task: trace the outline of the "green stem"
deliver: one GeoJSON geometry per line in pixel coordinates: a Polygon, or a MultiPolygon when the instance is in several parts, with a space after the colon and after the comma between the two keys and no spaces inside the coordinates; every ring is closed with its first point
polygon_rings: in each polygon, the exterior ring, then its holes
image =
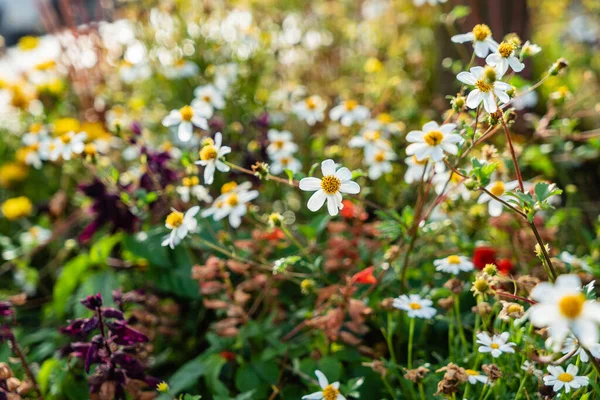
{"type": "Polygon", "coordinates": [[[314,265],[314,260],[308,249],[299,242],[289,229],[282,224],[281,229],[288,238],[314,265]]]}
{"type": "Polygon", "coordinates": [[[464,351],[468,351],[468,346],[462,322],[460,308],[459,296],[457,294],[455,297],[455,303],[454,303],[458,328],[459,335],[462,343],[464,351]]]}
{"type": "Polygon", "coordinates": [[[423,385],[420,381],[418,385],[419,391],[419,392],[421,400],[426,400],[425,394],[424,390],[423,385]]]}
{"type": "Polygon", "coordinates": [[[387,320],[386,341],[388,346],[388,350],[390,354],[391,360],[395,366],[396,365],[397,365],[396,357],[394,348],[392,340],[393,336],[392,325],[392,313],[388,312],[387,316],[387,320]]]}
{"type": "Polygon", "coordinates": [[[521,393],[524,388],[525,384],[526,381],[528,376],[527,373],[525,373],[522,378],[516,395],[515,400],[518,400],[521,393]]]}
{"type": "Polygon", "coordinates": [[[414,336],[415,322],[415,318],[411,318],[410,320],[409,331],[408,352],[408,370],[412,369],[412,362],[413,344],[414,336]]]}
{"type": "Polygon", "coordinates": [[[394,400],[397,398],[393,389],[389,383],[386,376],[382,376],[382,379],[386,388],[394,400]]]}

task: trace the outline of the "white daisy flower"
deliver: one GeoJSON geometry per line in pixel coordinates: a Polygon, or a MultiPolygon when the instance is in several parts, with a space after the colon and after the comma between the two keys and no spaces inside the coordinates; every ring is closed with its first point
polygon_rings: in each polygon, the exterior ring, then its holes
{"type": "Polygon", "coordinates": [[[344,126],[350,126],[354,123],[364,122],[369,117],[370,113],[368,108],[359,104],[354,100],[348,100],[334,107],[330,110],[329,117],[334,121],[339,121],[344,126]]]}
{"type": "Polygon", "coordinates": [[[364,127],[360,132],[360,134],[354,137],[349,141],[348,146],[352,148],[361,148],[368,149],[376,147],[382,148],[386,148],[390,147],[387,138],[387,134],[381,130],[371,127],[364,127]]]}
{"type": "Polygon", "coordinates": [[[195,206],[187,210],[185,214],[174,209],[172,211],[166,218],[165,226],[169,229],[171,229],[171,233],[163,239],[162,246],[169,246],[172,250],[176,246],[186,237],[188,233],[193,233],[197,231],[198,224],[195,217],[199,211],[199,206],[195,206]]]}
{"type": "Polygon", "coordinates": [[[479,24],[474,27],[472,31],[464,34],[460,34],[456,35],[451,38],[452,42],[457,43],[473,42],[474,51],[477,56],[484,59],[490,51],[494,52],[498,46],[498,43],[493,40],[490,28],[484,24],[479,24]]]}
{"type": "Polygon", "coordinates": [[[198,65],[193,62],[188,60],[184,60],[180,59],[173,64],[165,68],[163,74],[169,79],[190,78],[199,75],[199,69],[198,65]]]}
{"type": "Polygon", "coordinates": [[[190,201],[191,195],[199,201],[211,202],[213,199],[206,188],[199,184],[199,179],[195,175],[190,177],[184,177],[182,180],[183,185],[176,188],[177,193],[179,194],[183,202],[187,203],[190,201]]]}
{"type": "Polygon", "coordinates": [[[521,48],[521,56],[524,57],[528,57],[533,56],[537,54],[542,51],[541,47],[529,41],[526,41],[521,48]]]}
{"type": "Polygon", "coordinates": [[[441,162],[444,157],[444,151],[455,156],[459,150],[456,143],[460,143],[463,139],[460,135],[452,133],[457,125],[453,124],[446,124],[439,126],[435,121],[431,121],[423,125],[422,131],[415,130],[408,133],[405,140],[412,143],[406,149],[406,154],[415,156],[418,161],[424,160],[429,156],[433,162],[441,162]]]}
{"type": "Polygon", "coordinates": [[[391,172],[393,168],[391,162],[397,159],[397,155],[390,149],[370,148],[365,153],[365,159],[366,163],[369,167],[368,173],[369,179],[374,180],[378,179],[384,174],[391,172]]]}
{"type": "Polygon", "coordinates": [[[351,181],[353,175],[348,168],[343,167],[336,171],[337,166],[333,160],[328,159],[321,162],[321,167],[323,178],[319,179],[314,177],[303,178],[299,183],[300,189],[304,191],[316,191],[310,198],[307,205],[309,209],[314,212],[320,209],[327,199],[327,207],[330,215],[335,216],[343,208],[342,199],[342,193],[356,194],[360,192],[360,186],[355,182],[351,181]]]}
{"type": "Polygon", "coordinates": [[[295,115],[300,119],[305,120],[310,126],[314,125],[318,122],[322,122],[324,120],[325,116],[324,112],[327,106],[326,102],[319,96],[315,95],[312,95],[301,101],[296,103],[292,106],[292,110],[295,115]]]}
{"type": "Polygon", "coordinates": [[[462,72],[457,75],[457,79],[461,82],[475,87],[467,97],[466,104],[470,109],[475,109],[483,102],[485,110],[489,113],[493,113],[498,109],[496,101],[496,98],[503,103],[509,102],[510,98],[506,92],[513,87],[507,83],[495,79],[500,78],[498,73],[490,67],[485,68],[477,66],[470,69],[470,72],[462,72]]]}
{"type": "Polygon", "coordinates": [[[436,174],[444,172],[445,166],[443,162],[433,163],[427,161],[429,161],[428,157],[420,161],[414,156],[405,158],[404,160],[408,167],[405,173],[404,178],[405,182],[409,184],[416,182],[420,182],[422,177],[426,180],[429,180],[432,169],[436,174]],[[424,173],[425,168],[428,170],[424,173]]]}
{"type": "Polygon", "coordinates": [[[272,162],[270,166],[270,172],[275,175],[282,173],[286,168],[295,174],[301,170],[302,166],[301,162],[298,159],[291,155],[284,154],[282,155],[277,155],[272,157],[272,162]]]}
{"type": "Polygon", "coordinates": [[[397,122],[394,122],[391,115],[387,113],[379,113],[375,119],[371,119],[366,122],[363,130],[369,129],[372,130],[377,130],[381,131],[382,135],[387,138],[391,135],[401,132],[403,125],[397,122]]]}
{"type": "Polygon", "coordinates": [[[431,319],[436,315],[437,311],[436,309],[432,307],[433,302],[429,299],[423,298],[415,293],[410,295],[402,295],[393,300],[393,307],[407,312],[408,318],[416,318],[431,319]]]}
{"type": "Polygon", "coordinates": [[[560,275],[554,284],[545,281],[537,285],[532,292],[531,297],[538,302],[529,309],[529,318],[532,324],[537,327],[549,327],[553,342],[558,349],[568,333],[572,332],[575,336],[584,346],[589,347],[599,342],[598,327],[600,323],[600,303],[592,300],[587,300],[585,295],[582,291],[581,282],[577,275],[560,275]]]}
{"type": "Polygon", "coordinates": [[[152,70],[148,63],[144,62],[139,62],[135,64],[124,62],[119,69],[119,75],[122,81],[128,84],[131,84],[137,81],[141,81],[149,78],[152,74],[152,70]]]}
{"type": "Polygon", "coordinates": [[[436,270],[439,271],[456,275],[458,275],[461,271],[468,272],[472,271],[474,269],[474,265],[466,256],[451,255],[447,257],[442,259],[434,260],[434,266],[436,266],[436,270]]]}
{"type": "Polygon", "coordinates": [[[52,236],[52,231],[44,228],[40,226],[33,226],[26,231],[20,234],[19,238],[22,246],[27,249],[31,249],[36,246],[46,243],[52,236]]]}
{"type": "Polygon", "coordinates": [[[562,252],[561,252],[558,258],[563,262],[568,264],[575,268],[580,268],[589,272],[591,268],[589,264],[583,260],[565,251],[564,251],[562,252]]]}
{"type": "MultiPolygon", "coordinates": [[[[587,350],[586,352],[580,345],[578,340],[571,334],[564,340],[561,350],[562,354],[569,354],[573,352],[573,356],[579,355],[581,362],[586,363],[590,360],[587,350]]],[[[589,352],[591,353],[594,358],[600,358],[600,343],[596,343],[588,347],[589,352]]],[[[551,337],[547,342],[548,347],[553,347],[551,337]]]]}
{"type": "Polygon", "coordinates": [[[25,133],[22,138],[22,143],[27,146],[39,145],[41,143],[50,140],[48,133],[48,131],[45,126],[39,123],[33,123],[29,128],[28,132],[25,133]]]}
{"type": "Polygon", "coordinates": [[[495,52],[487,56],[486,63],[491,66],[495,67],[499,76],[503,76],[507,71],[510,66],[514,72],[520,72],[526,67],[515,55],[515,47],[513,44],[506,42],[501,42],[495,52]]]}
{"type": "Polygon", "coordinates": [[[223,109],[225,106],[225,101],[221,91],[214,86],[210,84],[195,88],[194,93],[195,98],[192,102],[192,106],[196,109],[206,118],[212,117],[215,109],[223,109]]]}
{"type": "Polygon", "coordinates": [[[25,154],[24,159],[26,165],[30,165],[39,170],[42,166],[42,156],[40,152],[40,144],[35,144],[33,145],[22,148],[25,154]]]}
{"type": "Polygon", "coordinates": [[[85,144],[84,142],[88,135],[84,132],[77,133],[73,132],[68,132],[56,138],[50,142],[44,143],[43,149],[40,150],[44,157],[52,161],[56,161],[60,157],[64,160],[70,160],[73,154],[81,154],[85,148],[85,144]]]}
{"type": "MultiPolygon", "coordinates": [[[[517,188],[518,186],[518,181],[513,181],[506,183],[500,181],[490,182],[486,188],[490,193],[503,200],[506,201],[511,198],[506,193],[517,188]]],[[[501,215],[503,210],[504,206],[501,202],[493,198],[486,193],[482,193],[478,199],[478,203],[481,204],[488,201],[488,211],[490,216],[497,217],[501,215]]]]}
{"type": "Polygon", "coordinates": [[[479,352],[484,353],[491,353],[492,357],[496,358],[505,353],[514,353],[515,351],[512,347],[516,345],[514,342],[507,342],[509,335],[508,331],[501,333],[503,334],[490,336],[487,332],[481,332],[476,335],[477,339],[477,343],[482,344],[478,349],[479,352]]]}
{"type": "Polygon", "coordinates": [[[222,172],[226,172],[231,169],[222,161],[220,159],[231,152],[231,148],[227,146],[222,146],[222,134],[217,131],[214,141],[211,139],[206,139],[204,145],[199,153],[200,159],[194,163],[205,167],[204,172],[204,180],[205,184],[210,185],[214,180],[214,176],[215,168],[222,172]]]}
{"type": "Polygon", "coordinates": [[[345,400],[346,398],[340,393],[339,389],[340,383],[336,382],[329,384],[328,380],[322,372],[316,369],[315,374],[318,379],[319,385],[322,390],[302,397],[302,400],[345,400]]]}
{"type": "Polygon", "coordinates": [[[477,371],[470,369],[466,369],[465,371],[467,375],[468,379],[468,382],[473,385],[477,384],[477,382],[479,382],[485,384],[488,382],[488,377],[485,375],[483,375],[477,371]]]}
{"type": "Polygon", "coordinates": [[[202,212],[201,217],[213,216],[214,221],[218,221],[227,217],[230,224],[234,229],[240,226],[242,221],[242,217],[247,213],[247,203],[257,198],[259,193],[255,190],[247,190],[251,188],[250,182],[246,182],[243,184],[234,186],[232,189],[230,185],[223,185],[228,188],[222,195],[217,198],[212,206],[202,212]]]}
{"type": "Polygon", "coordinates": [[[267,152],[269,156],[274,157],[281,155],[294,153],[298,150],[298,146],[292,141],[293,137],[290,131],[286,131],[288,130],[280,131],[274,129],[270,129],[267,135],[270,142],[267,148],[267,152]]]}
{"type": "Polygon", "coordinates": [[[549,365],[547,369],[550,374],[543,377],[544,384],[547,386],[552,386],[553,391],[557,392],[564,388],[565,393],[570,393],[571,389],[577,389],[589,385],[589,378],[586,376],[577,376],[578,368],[576,365],[569,364],[566,371],[560,366],[549,365]]]}
{"type": "Polygon", "coordinates": [[[193,127],[195,126],[204,130],[208,130],[209,129],[207,120],[202,112],[198,109],[191,106],[185,106],[178,110],[173,110],[162,120],[162,124],[166,127],[172,127],[177,126],[178,139],[182,142],[187,142],[192,138],[193,132],[193,127]]]}
{"type": "Polygon", "coordinates": [[[539,378],[543,377],[543,371],[540,370],[536,368],[536,364],[537,363],[526,360],[521,367],[521,371],[522,370],[539,378]]]}

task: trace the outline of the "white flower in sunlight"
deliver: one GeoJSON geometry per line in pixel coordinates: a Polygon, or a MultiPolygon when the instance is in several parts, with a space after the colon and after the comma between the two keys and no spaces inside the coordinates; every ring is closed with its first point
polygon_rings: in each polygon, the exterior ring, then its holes
{"type": "Polygon", "coordinates": [[[360,131],[359,135],[355,136],[348,142],[348,146],[354,148],[359,148],[370,149],[375,147],[384,148],[389,148],[390,146],[388,141],[386,140],[388,135],[380,129],[373,128],[369,128],[365,127],[360,131]]]}
{"type": "Polygon", "coordinates": [[[231,169],[220,159],[231,152],[231,148],[227,146],[222,146],[222,133],[216,132],[214,141],[211,139],[205,139],[204,144],[199,153],[200,160],[194,163],[205,167],[204,172],[204,183],[210,185],[214,180],[214,176],[215,168],[222,172],[226,172],[231,169]]]}
{"type": "Polygon", "coordinates": [[[238,65],[235,63],[227,63],[215,67],[214,78],[214,83],[216,88],[221,91],[221,93],[227,94],[232,84],[236,83],[238,76],[238,65]]]}
{"type": "Polygon", "coordinates": [[[19,238],[22,246],[29,249],[41,244],[45,244],[52,236],[52,232],[48,229],[46,229],[40,226],[33,226],[26,231],[20,234],[19,238]]]}
{"type": "Polygon", "coordinates": [[[172,250],[176,246],[186,237],[188,233],[193,233],[197,231],[198,224],[195,218],[199,211],[199,206],[195,206],[187,210],[185,214],[174,209],[172,211],[166,218],[165,226],[172,231],[166,236],[162,243],[162,246],[169,246],[172,250]]]}
{"type": "Polygon", "coordinates": [[[540,370],[536,368],[536,363],[528,360],[526,360],[521,367],[521,370],[525,371],[527,373],[535,376],[539,378],[543,377],[543,371],[540,370]]]}
{"type": "Polygon", "coordinates": [[[592,300],[587,300],[585,295],[582,291],[581,282],[577,275],[561,275],[556,280],[555,284],[544,282],[540,283],[533,290],[530,297],[537,302],[529,309],[529,318],[532,324],[537,327],[549,327],[553,343],[558,349],[568,333],[572,332],[579,341],[585,346],[591,346],[599,343],[598,326],[600,322],[600,303],[592,300]]]}
{"type": "Polygon", "coordinates": [[[444,157],[444,151],[455,156],[458,151],[457,143],[459,143],[463,140],[460,135],[452,133],[457,125],[453,124],[446,124],[439,126],[435,121],[431,121],[423,125],[422,131],[415,130],[408,133],[405,140],[412,143],[406,149],[406,154],[415,156],[418,161],[422,161],[429,157],[434,162],[440,162],[444,157]]]}
{"type": "Polygon", "coordinates": [[[590,265],[588,263],[581,259],[569,253],[569,252],[564,251],[562,252],[561,252],[558,258],[563,262],[568,264],[572,266],[574,268],[578,268],[582,269],[586,271],[590,271],[591,269],[590,265]]]}
{"type": "Polygon", "coordinates": [[[48,133],[48,131],[45,126],[39,123],[35,123],[30,126],[28,132],[25,133],[22,138],[22,143],[27,146],[31,146],[38,145],[43,142],[50,140],[48,133]]]}
{"type": "Polygon", "coordinates": [[[468,382],[473,385],[477,384],[477,382],[481,382],[481,383],[485,384],[488,382],[488,378],[486,375],[482,375],[480,372],[470,369],[466,369],[465,372],[466,373],[468,378],[468,382]]]}
{"type": "Polygon", "coordinates": [[[322,390],[302,397],[302,400],[346,400],[346,398],[339,392],[340,382],[335,382],[330,385],[328,380],[322,372],[316,369],[315,374],[317,376],[319,385],[322,390]]]}
{"type": "Polygon", "coordinates": [[[206,118],[212,117],[215,109],[223,109],[225,106],[225,101],[221,91],[214,86],[210,84],[209,85],[199,86],[195,88],[194,93],[195,98],[192,102],[192,107],[198,110],[198,112],[206,118]]]}
{"type": "Polygon", "coordinates": [[[443,191],[449,199],[456,200],[460,197],[464,200],[469,200],[471,196],[471,192],[462,182],[464,177],[452,171],[446,171],[435,175],[432,179],[436,194],[441,195],[443,191]]]}
{"type": "Polygon", "coordinates": [[[298,146],[292,141],[293,137],[291,132],[285,130],[283,131],[279,131],[275,129],[269,129],[267,136],[270,143],[267,148],[267,152],[269,156],[274,157],[282,155],[294,153],[298,150],[298,146]]]}
{"type": "Polygon", "coordinates": [[[474,27],[472,31],[464,34],[459,34],[451,37],[451,42],[458,43],[473,42],[474,53],[479,57],[482,58],[486,57],[490,51],[494,52],[498,46],[498,43],[493,40],[490,28],[484,24],[479,24],[474,27]]]}
{"type": "Polygon", "coordinates": [[[399,122],[394,122],[392,116],[387,113],[379,113],[375,118],[367,121],[361,131],[364,130],[378,130],[382,132],[382,136],[386,138],[393,134],[400,133],[404,127],[404,124],[399,122]]]}
{"type": "Polygon", "coordinates": [[[434,265],[437,271],[458,275],[461,271],[468,272],[472,271],[474,269],[474,265],[466,256],[451,255],[445,258],[434,260],[434,265]]]}
{"type": "Polygon", "coordinates": [[[369,116],[370,112],[368,108],[359,104],[356,100],[347,100],[338,105],[334,107],[330,110],[329,117],[334,121],[339,121],[344,126],[350,126],[354,123],[361,122],[365,121],[369,116]]]}
{"type": "Polygon", "coordinates": [[[50,142],[44,143],[44,150],[41,150],[42,154],[50,160],[55,161],[59,159],[60,156],[65,161],[71,159],[72,155],[80,154],[83,152],[85,145],[85,140],[88,135],[84,132],[77,133],[73,132],[68,132],[56,138],[50,142]]]}
{"type": "Polygon", "coordinates": [[[199,68],[197,64],[191,61],[187,60],[178,60],[172,65],[170,65],[164,68],[164,75],[169,79],[190,78],[199,75],[199,68]]]}
{"type": "Polygon", "coordinates": [[[490,336],[487,332],[481,332],[476,335],[477,339],[477,343],[482,345],[478,349],[479,352],[484,353],[491,353],[492,357],[496,358],[505,353],[514,353],[515,351],[512,347],[516,345],[514,342],[507,342],[509,338],[509,332],[503,332],[502,334],[490,336]]]}
{"type": "Polygon", "coordinates": [[[523,45],[521,49],[521,56],[524,57],[528,57],[533,56],[537,54],[542,51],[541,47],[528,41],[526,41],[523,45]]]}
{"type": "Polygon", "coordinates": [[[324,120],[325,116],[324,112],[327,106],[326,102],[319,96],[315,95],[312,95],[303,100],[296,103],[292,106],[292,110],[295,115],[300,119],[305,120],[310,126],[314,125],[318,122],[322,122],[324,120]]]}
{"type": "Polygon", "coordinates": [[[207,120],[199,110],[191,106],[185,106],[178,110],[173,110],[162,120],[162,124],[166,127],[172,127],[177,126],[178,139],[182,142],[187,142],[192,138],[193,132],[193,127],[195,126],[204,130],[208,130],[209,129],[207,120]]]}
{"type": "Polygon", "coordinates": [[[404,179],[406,183],[411,184],[415,182],[420,182],[423,177],[425,181],[429,179],[432,169],[433,169],[436,174],[439,173],[444,172],[445,168],[445,164],[441,162],[435,163],[431,163],[428,158],[420,161],[414,156],[405,158],[405,162],[408,167],[404,175],[404,179]],[[425,168],[427,169],[425,172],[425,168]]]}
{"type": "Polygon", "coordinates": [[[183,202],[188,203],[192,195],[195,198],[200,201],[210,202],[213,200],[208,191],[205,187],[199,184],[199,179],[195,175],[190,177],[184,177],[182,180],[182,186],[177,187],[176,190],[180,196],[183,202]]]}
{"type": "MultiPolygon", "coordinates": [[[[573,357],[579,355],[581,362],[586,363],[590,360],[588,353],[580,345],[578,340],[571,334],[564,340],[564,342],[562,345],[561,352],[564,354],[568,354],[572,353],[573,357]]],[[[596,343],[588,347],[589,352],[591,353],[594,358],[600,358],[600,343],[596,343]]],[[[555,347],[552,343],[552,337],[548,341],[549,347],[555,347]]]]}
{"type": "Polygon", "coordinates": [[[507,71],[510,66],[514,72],[520,72],[526,67],[515,55],[515,47],[513,44],[506,42],[501,42],[495,52],[487,56],[486,63],[491,66],[495,67],[499,76],[503,76],[507,71]]]}
{"type": "Polygon", "coordinates": [[[152,75],[152,69],[147,63],[143,61],[135,64],[132,64],[127,62],[123,63],[119,69],[119,75],[122,81],[128,84],[131,84],[138,81],[142,81],[148,78],[152,75]]]}
{"type": "Polygon", "coordinates": [[[272,157],[272,162],[270,166],[270,172],[275,175],[282,173],[286,168],[294,173],[301,171],[302,166],[301,162],[292,155],[284,154],[282,155],[277,155],[272,157]]]}
{"type": "Polygon", "coordinates": [[[457,79],[463,83],[474,87],[467,97],[466,106],[472,109],[476,109],[483,101],[484,109],[489,113],[493,113],[498,109],[496,101],[496,98],[503,103],[509,102],[510,98],[506,92],[513,87],[509,84],[498,80],[501,76],[491,67],[483,67],[478,66],[470,68],[470,72],[461,72],[457,75],[457,79]]]}
{"type": "Polygon", "coordinates": [[[589,385],[589,378],[586,376],[577,376],[578,368],[576,365],[569,364],[566,371],[560,366],[549,365],[547,369],[550,374],[543,377],[544,384],[547,386],[552,386],[553,391],[557,392],[564,388],[566,393],[570,393],[571,389],[577,389],[589,385]]]}
{"type": "Polygon", "coordinates": [[[348,168],[343,167],[336,171],[337,166],[333,160],[328,159],[321,162],[321,167],[323,178],[319,179],[314,177],[303,178],[299,183],[300,189],[304,191],[316,191],[310,198],[307,205],[309,209],[314,212],[320,209],[327,199],[327,207],[330,215],[335,216],[343,208],[342,199],[342,193],[356,194],[360,192],[360,186],[355,182],[351,181],[353,175],[348,168]]]}
{"type": "Polygon", "coordinates": [[[391,161],[396,160],[397,156],[391,149],[381,148],[370,148],[365,151],[365,163],[369,166],[368,175],[370,179],[375,180],[379,178],[384,174],[391,172],[393,168],[391,161]]]}
{"type": "MultiPolygon", "coordinates": [[[[506,183],[500,181],[490,182],[486,188],[488,191],[497,197],[505,201],[511,198],[506,193],[517,188],[518,186],[518,181],[513,181],[506,183]]],[[[503,210],[504,206],[501,202],[492,197],[486,193],[482,193],[478,200],[478,203],[481,204],[488,201],[488,211],[490,216],[497,217],[501,215],[503,210]]]]}
{"type": "Polygon", "coordinates": [[[218,221],[227,217],[230,225],[234,228],[240,227],[242,221],[242,217],[247,213],[247,203],[257,198],[259,194],[257,190],[247,190],[251,188],[250,181],[240,185],[230,184],[224,185],[222,194],[217,198],[212,206],[202,212],[201,216],[206,217],[212,215],[214,220],[218,221]]]}
{"type": "Polygon", "coordinates": [[[436,309],[432,307],[433,302],[429,299],[423,298],[415,293],[410,295],[401,295],[393,300],[393,307],[407,312],[408,318],[416,318],[431,319],[436,315],[437,311],[436,309]]]}

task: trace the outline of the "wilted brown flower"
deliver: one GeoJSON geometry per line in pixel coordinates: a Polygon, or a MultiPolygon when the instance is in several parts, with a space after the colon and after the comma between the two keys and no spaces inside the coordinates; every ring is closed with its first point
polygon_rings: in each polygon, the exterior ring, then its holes
{"type": "Polygon", "coordinates": [[[435,372],[439,372],[446,371],[442,379],[438,384],[438,386],[436,394],[441,394],[450,395],[458,391],[458,386],[468,380],[468,376],[465,370],[454,363],[451,363],[446,366],[438,370],[435,372]]]}
{"type": "Polygon", "coordinates": [[[452,293],[456,294],[460,294],[463,291],[464,287],[464,282],[456,278],[453,278],[449,280],[444,284],[444,288],[445,288],[449,289],[452,293]]]}
{"type": "Polygon", "coordinates": [[[382,361],[378,360],[374,360],[371,362],[363,362],[362,365],[370,368],[375,372],[384,377],[387,375],[387,369],[382,361]]]}
{"type": "Polygon", "coordinates": [[[404,378],[411,381],[416,384],[420,383],[425,376],[430,370],[422,366],[419,367],[415,369],[406,369],[405,373],[404,378]]]}
{"type": "Polygon", "coordinates": [[[477,306],[471,307],[473,312],[482,316],[485,316],[490,314],[492,310],[492,308],[490,304],[486,302],[481,302],[476,305],[477,306]]]}
{"type": "Polygon", "coordinates": [[[524,315],[524,307],[517,303],[509,302],[505,301],[501,301],[503,308],[499,314],[499,318],[506,321],[510,320],[511,318],[515,319],[520,318],[524,315]]]}
{"type": "Polygon", "coordinates": [[[496,381],[502,377],[502,372],[498,367],[496,364],[484,364],[483,366],[482,364],[482,369],[487,376],[490,382],[492,383],[496,381]]]}
{"type": "Polygon", "coordinates": [[[394,299],[392,298],[384,298],[380,303],[380,307],[384,310],[385,310],[389,311],[394,310],[393,303],[394,299]]]}
{"type": "Polygon", "coordinates": [[[453,296],[448,296],[448,297],[438,300],[438,303],[439,307],[445,310],[449,310],[453,307],[455,300],[453,296]]]}

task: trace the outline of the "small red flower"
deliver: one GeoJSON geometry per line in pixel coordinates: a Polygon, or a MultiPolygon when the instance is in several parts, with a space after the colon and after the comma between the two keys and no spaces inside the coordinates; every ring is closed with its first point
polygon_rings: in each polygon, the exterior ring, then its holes
{"type": "Polygon", "coordinates": [[[498,268],[498,270],[501,274],[506,275],[510,274],[510,273],[514,267],[514,266],[511,260],[504,258],[506,259],[501,259],[497,260],[496,265],[498,268]]]}
{"type": "Polygon", "coordinates": [[[281,240],[285,238],[285,235],[282,230],[278,228],[274,228],[272,231],[264,233],[262,237],[266,240],[275,241],[281,240]]]}
{"type": "Polygon", "coordinates": [[[236,354],[232,352],[228,351],[223,351],[219,353],[222,358],[228,361],[234,361],[236,357],[236,354]]]}
{"type": "Polygon", "coordinates": [[[369,284],[371,285],[377,283],[377,279],[376,278],[373,274],[374,268],[375,267],[371,266],[353,275],[352,280],[353,283],[365,284],[369,284]]]}
{"type": "Polygon", "coordinates": [[[342,201],[343,207],[340,212],[341,216],[348,219],[356,217],[355,216],[355,205],[349,200],[344,200],[342,201]]]}
{"type": "Polygon", "coordinates": [[[481,246],[476,248],[475,249],[473,255],[473,263],[476,269],[481,270],[487,265],[485,264],[496,263],[496,253],[497,253],[495,249],[489,246],[481,246]]]}

